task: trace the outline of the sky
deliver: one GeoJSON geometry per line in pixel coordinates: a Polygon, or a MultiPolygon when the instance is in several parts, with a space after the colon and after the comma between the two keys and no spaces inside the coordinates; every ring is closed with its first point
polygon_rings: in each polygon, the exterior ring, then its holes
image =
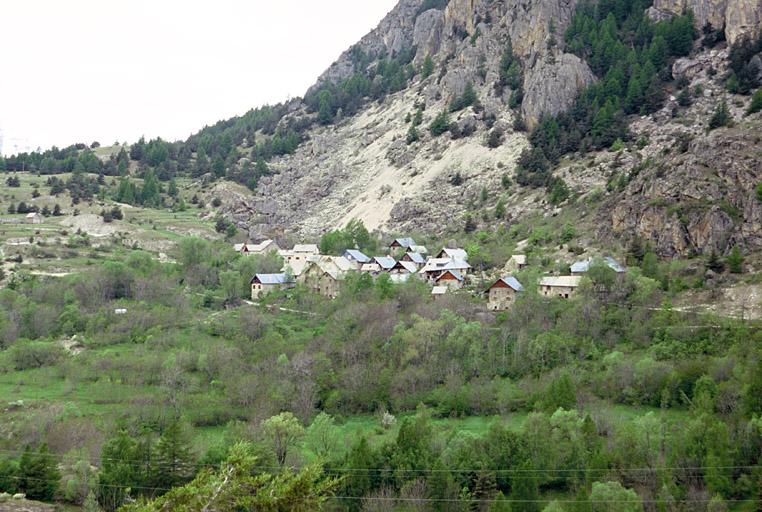
{"type": "Polygon", "coordinates": [[[301,95],[341,53],[377,25],[398,0],[1,0],[0,61],[0,124],[6,154],[14,152],[14,146],[31,148],[69,145],[76,142],[133,142],[142,136],[181,140],[208,124],[244,113],[251,108],[301,95]]]}

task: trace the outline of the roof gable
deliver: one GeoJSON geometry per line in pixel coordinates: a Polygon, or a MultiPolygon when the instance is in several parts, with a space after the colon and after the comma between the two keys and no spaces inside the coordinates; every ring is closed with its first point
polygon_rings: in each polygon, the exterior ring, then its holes
{"type": "Polygon", "coordinates": [[[492,285],[489,289],[498,288],[510,288],[517,292],[524,291],[524,289],[520,282],[514,277],[510,276],[506,276],[501,278],[492,285]]]}

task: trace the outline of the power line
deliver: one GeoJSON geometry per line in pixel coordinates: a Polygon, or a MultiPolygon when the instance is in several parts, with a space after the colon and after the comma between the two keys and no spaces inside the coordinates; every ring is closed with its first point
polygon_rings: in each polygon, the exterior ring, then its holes
{"type": "MultiPolygon", "coordinates": [[[[666,500],[647,499],[627,500],[623,499],[595,500],[561,500],[548,498],[544,499],[528,499],[464,498],[396,497],[380,496],[326,496],[326,499],[347,500],[383,501],[392,502],[415,502],[444,503],[448,502],[489,503],[499,502],[512,503],[548,503],[555,501],[568,504],[579,503],[659,503],[666,500]]],[[[120,489],[158,491],[169,492],[172,488],[110,484],[98,484],[99,487],[120,489]]],[[[708,503],[712,499],[673,499],[671,503],[708,503]]],[[[726,499],[722,501],[733,503],[754,503],[762,502],[759,498],[750,498],[748,499],[726,499]]],[[[48,482],[46,479],[31,477],[11,476],[6,478],[16,480],[48,482]]]]}
{"type": "MultiPolygon", "coordinates": [[[[666,471],[702,471],[710,469],[732,471],[762,468],[762,465],[727,465],[723,466],[647,467],[625,468],[557,468],[553,469],[541,468],[467,468],[454,468],[450,469],[422,468],[415,469],[407,468],[361,468],[339,467],[323,467],[323,472],[336,474],[365,472],[392,473],[431,474],[444,473],[472,473],[487,472],[503,474],[533,474],[560,473],[569,474],[585,472],[594,472],[603,473],[607,472],[632,473],[666,471]]],[[[129,465],[140,467],[151,465],[150,461],[134,459],[106,458],[101,456],[100,460],[114,461],[129,465]]],[[[83,458],[69,457],[64,454],[49,453],[46,455],[55,458],[62,462],[86,462],[93,464],[93,460],[83,458]]],[[[187,463],[183,466],[190,467],[217,469],[219,465],[205,463],[187,463]]],[[[284,470],[283,466],[263,465],[252,465],[254,469],[277,470],[284,470]]],[[[0,453],[21,454],[26,452],[19,450],[4,450],[0,449],[0,453]]]]}

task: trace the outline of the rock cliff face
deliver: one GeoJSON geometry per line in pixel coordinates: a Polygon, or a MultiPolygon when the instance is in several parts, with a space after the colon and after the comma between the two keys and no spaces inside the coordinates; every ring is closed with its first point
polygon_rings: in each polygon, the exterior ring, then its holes
{"type": "Polygon", "coordinates": [[[695,15],[697,28],[702,28],[707,22],[716,28],[724,27],[727,40],[732,44],[745,35],[755,35],[762,26],[762,0],[655,0],[651,13],[656,18],[664,14],[681,14],[690,9],[695,15]]]}
{"type": "Polygon", "coordinates": [[[567,108],[581,88],[593,81],[594,77],[587,64],[573,55],[563,53],[563,38],[550,32],[562,35],[572,17],[577,0],[450,0],[444,10],[431,9],[421,12],[424,0],[402,0],[375,29],[342,55],[318,80],[313,89],[328,82],[338,82],[358,72],[356,54],[360,51],[367,55],[398,55],[405,49],[416,49],[414,62],[420,64],[428,55],[439,65],[447,64],[447,72],[436,87],[429,87],[428,97],[453,97],[461,94],[467,83],[482,84],[494,83],[501,55],[510,37],[515,54],[524,62],[525,94],[523,113],[529,127],[534,127],[542,113],[557,113],[567,108]]]}
{"type": "MultiPolygon", "coordinates": [[[[524,99],[520,113],[531,130],[544,113],[556,114],[570,107],[580,90],[596,79],[585,61],[565,51],[562,36],[574,12],[577,0],[452,0],[443,8],[423,9],[424,0],[402,0],[374,30],[346,52],[321,76],[314,87],[348,78],[369,61],[357,55],[376,57],[408,54],[417,68],[430,56],[435,66],[430,76],[416,75],[406,89],[367,104],[357,113],[328,126],[313,126],[295,153],[271,161],[272,175],[263,177],[253,198],[243,190],[214,192],[235,198],[224,211],[242,228],[248,228],[252,237],[277,236],[293,231],[300,237],[314,237],[358,217],[370,228],[389,232],[426,233],[459,232],[469,210],[488,226],[496,222],[480,197],[485,188],[490,198],[503,198],[507,212],[505,223],[533,214],[556,215],[562,210],[548,204],[544,190],[513,186],[505,190],[503,177],[515,178],[517,158],[528,145],[526,133],[512,129],[518,112],[508,107],[511,89],[498,85],[500,60],[509,40],[523,70],[524,99]],[[426,127],[471,83],[479,99],[479,108],[470,107],[451,114],[452,131],[435,138],[426,127]],[[419,109],[423,109],[417,142],[407,143],[411,117],[419,109]],[[498,147],[489,148],[488,136],[502,133],[498,147]]],[[[556,172],[574,192],[584,197],[604,197],[587,232],[609,247],[628,243],[635,235],[649,241],[659,254],[667,257],[726,250],[735,245],[762,250],[762,206],[754,189],[762,180],[761,117],[742,115],[750,99],[728,94],[721,80],[727,72],[727,48],[701,49],[697,43],[695,53],[674,63],[673,76],[689,83],[690,91],[703,90],[690,107],[680,107],[671,96],[662,111],[633,120],[633,137],[648,142],[616,153],[609,151],[568,157],[556,172]],[[705,124],[721,98],[727,101],[737,126],[707,133],[705,124]]],[[[699,25],[724,26],[731,41],[759,26],[760,0],[656,0],[650,15],[663,18],[693,8],[699,25]]],[[[282,123],[316,117],[296,99],[282,123]]]]}

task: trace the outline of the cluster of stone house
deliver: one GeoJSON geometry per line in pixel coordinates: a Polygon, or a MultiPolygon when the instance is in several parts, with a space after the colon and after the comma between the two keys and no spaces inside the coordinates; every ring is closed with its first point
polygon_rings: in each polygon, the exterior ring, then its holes
{"type": "MultiPolygon", "coordinates": [[[[369,256],[356,249],[346,250],[342,256],[321,255],[318,246],[313,244],[298,244],[289,250],[283,250],[273,241],[267,240],[258,244],[238,244],[235,249],[246,254],[260,254],[275,250],[284,260],[283,272],[278,274],[257,274],[251,281],[251,296],[254,300],[271,291],[290,288],[301,284],[329,298],[335,298],[339,294],[341,283],[350,272],[366,273],[374,277],[387,273],[393,282],[401,283],[413,278],[418,278],[432,285],[432,296],[437,299],[463,287],[472,268],[466,250],[455,248],[445,248],[430,257],[426,248],[416,244],[412,238],[400,238],[393,241],[388,247],[390,255],[380,256],[369,256]]],[[[593,260],[589,259],[571,264],[571,275],[542,277],[537,289],[541,296],[567,299],[573,296],[579,287],[583,276],[589,270],[593,260]]],[[[489,311],[503,311],[511,308],[519,294],[524,291],[524,287],[513,275],[504,275],[486,289],[489,311]]],[[[512,255],[508,266],[518,271],[528,266],[526,255],[512,255]]],[[[610,256],[601,261],[617,273],[625,273],[625,268],[610,256]]]]}
{"type": "Polygon", "coordinates": [[[426,247],[416,244],[412,238],[398,238],[388,246],[389,255],[369,256],[356,249],[346,250],[342,256],[329,256],[320,254],[318,246],[313,244],[298,244],[289,250],[281,249],[272,239],[255,244],[249,243],[235,244],[235,250],[244,254],[262,254],[275,251],[285,260],[282,274],[257,274],[251,281],[251,294],[253,301],[269,292],[301,284],[329,298],[334,298],[338,295],[341,283],[349,272],[361,272],[376,277],[382,274],[388,274],[393,282],[402,283],[413,277],[422,279],[434,286],[438,295],[464,286],[466,277],[471,269],[467,261],[468,255],[464,249],[444,248],[433,257],[429,256],[426,247]]]}

